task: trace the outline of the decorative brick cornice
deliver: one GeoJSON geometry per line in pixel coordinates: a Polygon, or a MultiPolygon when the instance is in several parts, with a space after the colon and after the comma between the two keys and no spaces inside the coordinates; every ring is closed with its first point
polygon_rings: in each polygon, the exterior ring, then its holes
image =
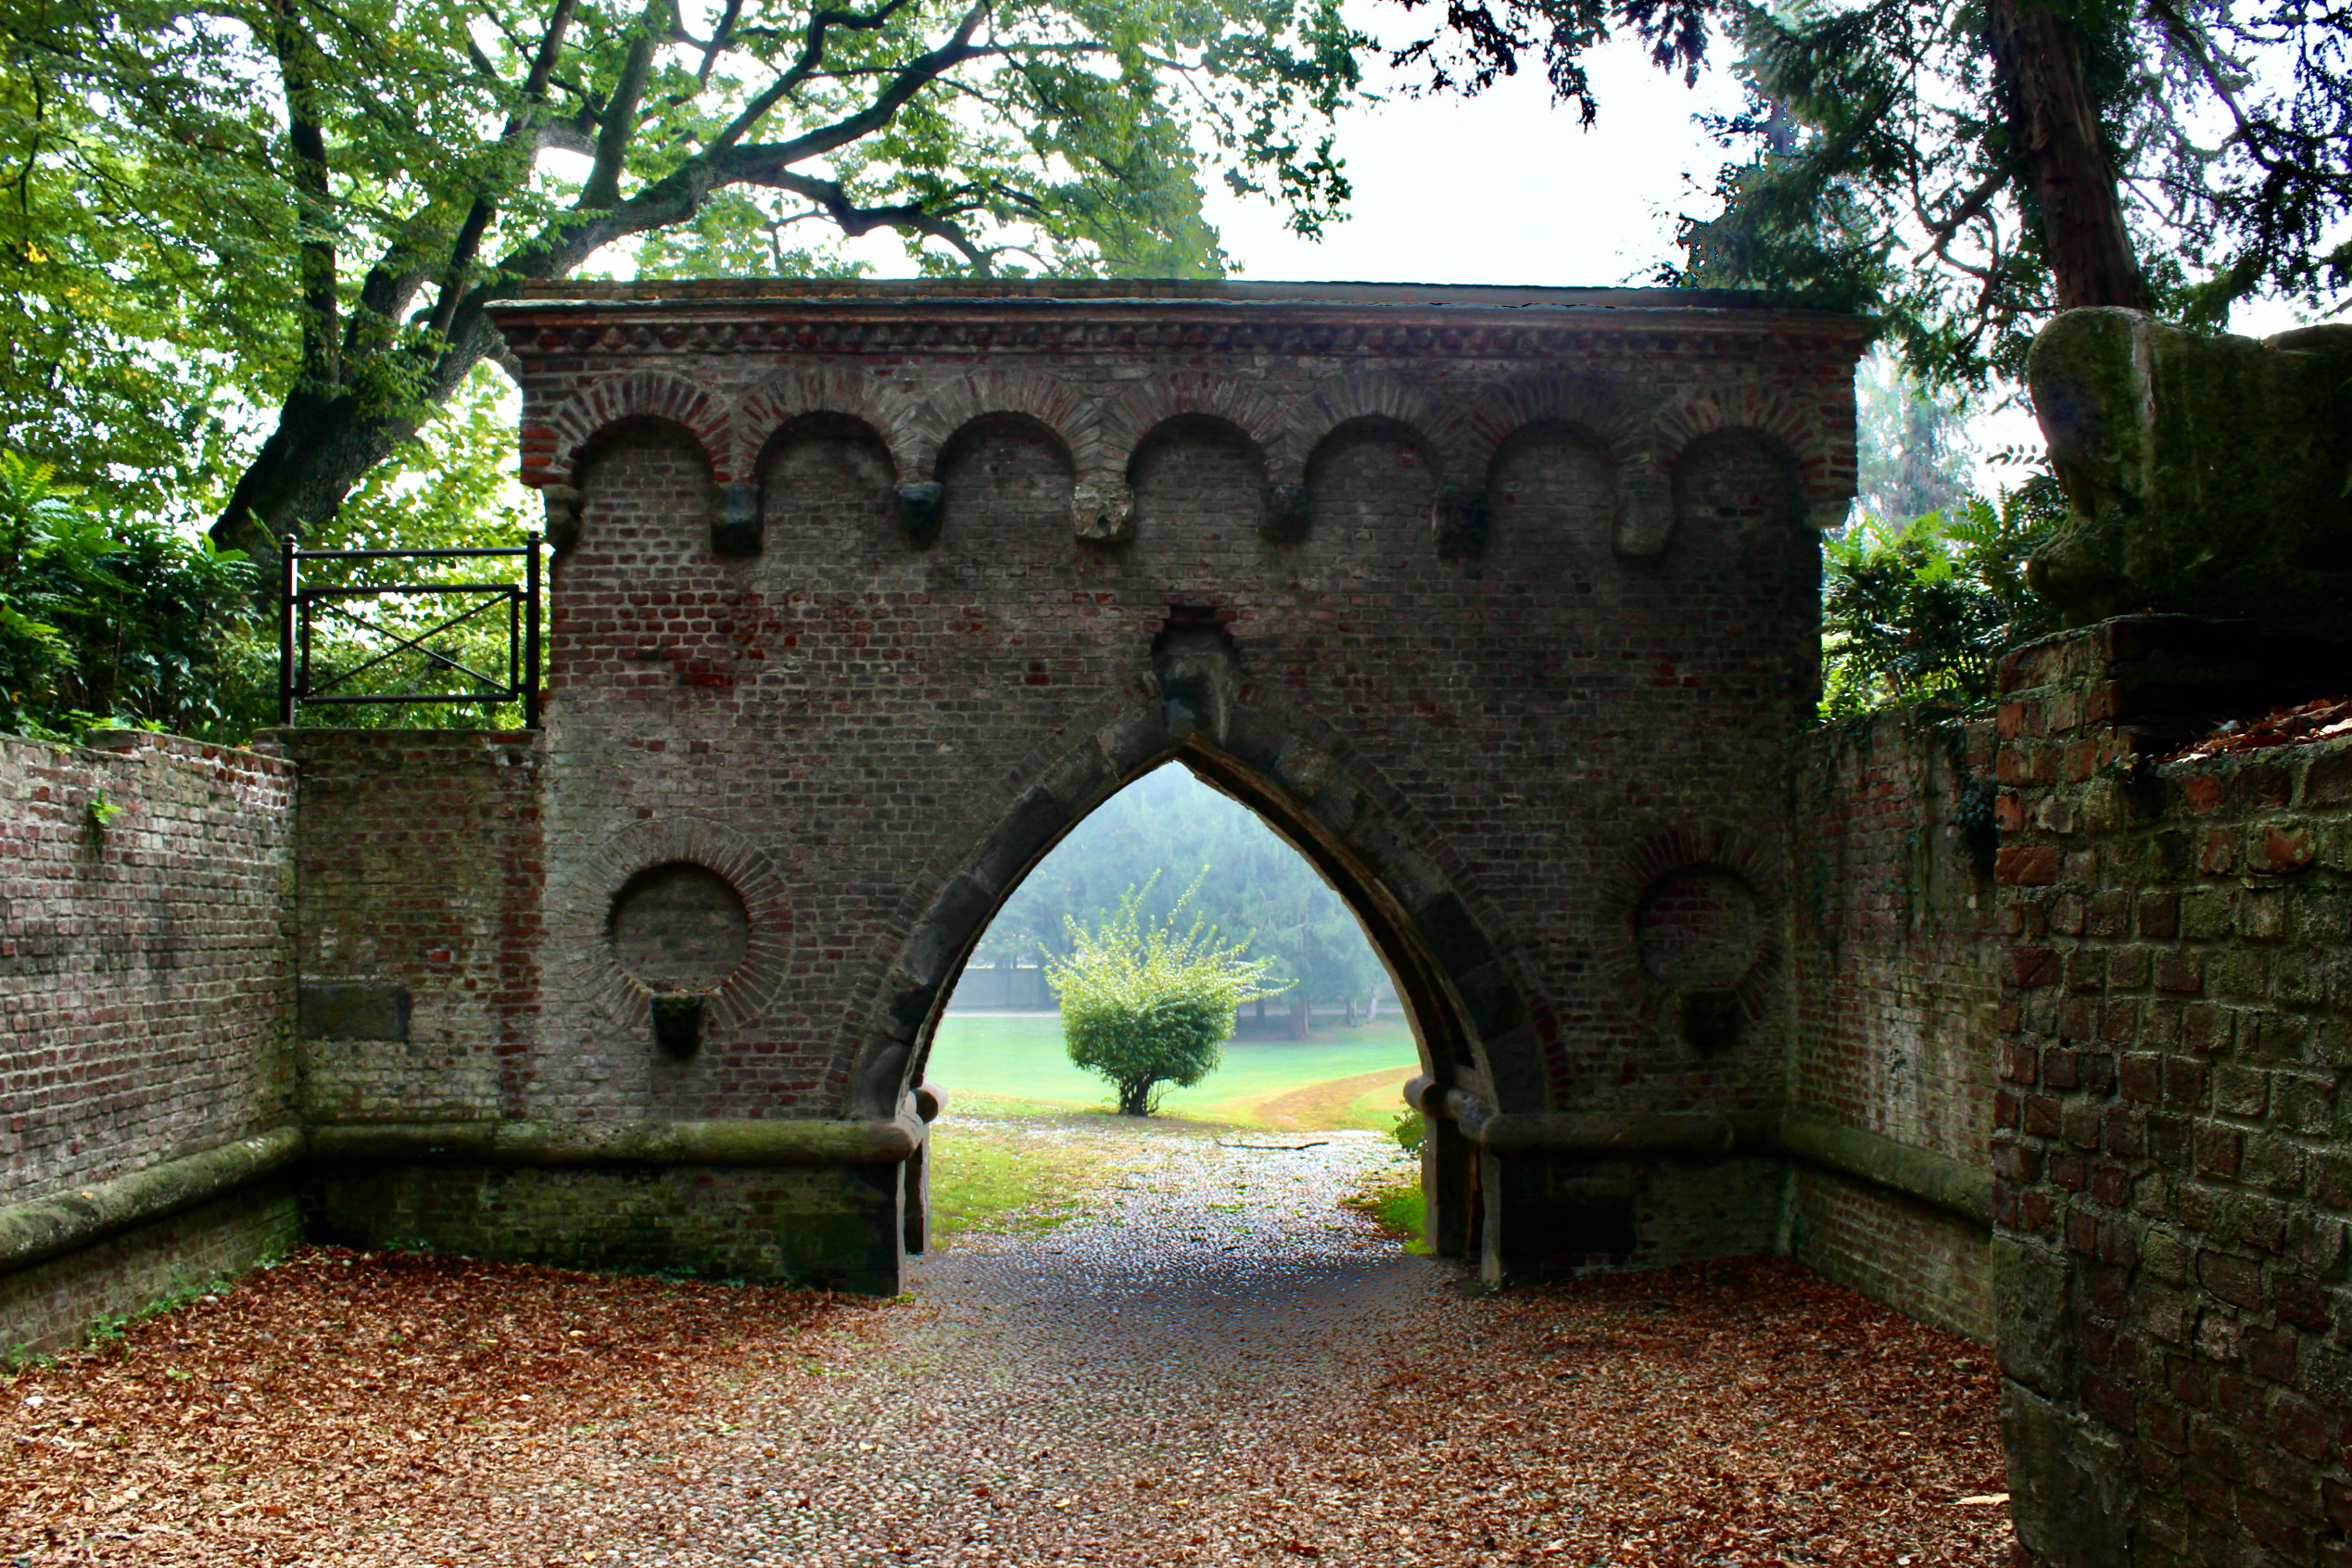
{"type": "Polygon", "coordinates": [[[987,285],[966,284],[916,290],[905,285],[756,283],[687,286],[562,285],[549,296],[517,297],[491,308],[511,350],[525,363],[545,357],[802,352],[832,354],[1100,351],[1437,356],[1468,359],[1528,359],[1612,354],[1852,354],[1873,328],[1860,318],[1777,308],[1752,296],[1719,291],[1434,288],[1400,285],[1194,285],[1200,293],[1166,284],[987,285]]]}

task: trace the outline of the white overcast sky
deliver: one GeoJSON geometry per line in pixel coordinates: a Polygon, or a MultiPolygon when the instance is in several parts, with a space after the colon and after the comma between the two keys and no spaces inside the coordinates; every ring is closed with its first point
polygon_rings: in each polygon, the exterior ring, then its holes
{"type": "MultiPolygon", "coordinates": [[[[1599,285],[1648,282],[1659,265],[1675,258],[1675,221],[1682,212],[1713,209],[1705,193],[1724,155],[1694,120],[1699,111],[1736,111],[1739,94],[1720,72],[1707,75],[1694,91],[1650,66],[1632,42],[1620,39],[1591,62],[1602,112],[1594,129],[1581,130],[1574,108],[1554,106],[1540,73],[1510,78],[1476,98],[1391,96],[1344,113],[1337,125],[1337,145],[1355,188],[1347,221],[1328,226],[1320,243],[1287,232],[1279,210],[1213,189],[1211,214],[1243,275],[1258,278],[1545,285],[1599,285]]],[[[1350,7],[1359,25],[1394,22],[1399,6],[1350,7]]],[[[1376,66],[1372,83],[1385,87],[1389,73],[1376,66]]]]}
{"type": "MultiPolygon", "coordinates": [[[[1692,88],[1650,65],[1638,41],[1622,37],[1587,58],[1601,110],[1596,126],[1582,130],[1573,108],[1555,106],[1539,70],[1505,81],[1476,98],[1410,96],[1410,76],[1392,75],[1378,58],[1368,64],[1368,86],[1383,99],[1349,109],[1336,122],[1336,145],[1354,187],[1347,216],[1314,241],[1288,232],[1281,209],[1262,200],[1237,198],[1211,178],[1208,213],[1238,273],[1252,279],[1603,286],[1650,282],[1661,264],[1678,258],[1673,239],[1681,214],[1713,215],[1710,189],[1726,155],[1697,122],[1700,113],[1737,111],[1742,97],[1726,71],[1711,70],[1692,88]]],[[[1434,3],[1409,14],[1391,0],[1350,0],[1346,12],[1353,24],[1390,43],[1412,36],[1434,20],[1434,3]]],[[[1974,432],[1979,450],[2039,440],[2029,414],[2014,407],[1979,416],[1974,432]]],[[[879,234],[843,247],[882,277],[913,276],[912,261],[895,236],[879,234]]],[[[2292,311],[2260,300],[2239,308],[2232,328],[2259,335],[2295,324],[2292,311]]]]}

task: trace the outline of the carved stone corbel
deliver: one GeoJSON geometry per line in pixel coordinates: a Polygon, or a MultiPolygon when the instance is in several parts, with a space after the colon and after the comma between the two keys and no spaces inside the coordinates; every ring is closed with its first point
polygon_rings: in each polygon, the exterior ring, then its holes
{"type": "Polygon", "coordinates": [[[1072,512],[1074,534],[1079,539],[1095,543],[1118,543],[1132,538],[1134,504],[1132,491],[1127,484],[1114,479],[1079,483],[1073,489],[1072,512]]]}
{"type": "Polygon", "coordinates": [[[1620,556],[1637,558],[1655,556],[1664,550],[1675,523],[1671,479],[1651,456],[1642,455],[1628,459],[1619,466],[1617,500],[1612,537],[1613,548],[1620,556]]]}
{"type": "Polygon", "coordinates": [[[938,540],[942,521],[944,486],[937,482],[899,486],[895,492],[901,526],[908,544],[917,549],[928,549],[938,540]]]}
{"type": "Polygon", "coordinates": [[[584,497],[580,490],[567,486],[551,485],[539,487],[546,518],[545,536],[551,549],[558,553],[569,550],[575,544],[580,532],[584,497]]]}
{"type": "Polygon", "coordinates": [[[1309,494],[1306,486],[1299,484],[1267,484],[1261,491],[1260,537],[1275,540],[1298,540],[1308,536],[1311,521],[1309,494]]]}

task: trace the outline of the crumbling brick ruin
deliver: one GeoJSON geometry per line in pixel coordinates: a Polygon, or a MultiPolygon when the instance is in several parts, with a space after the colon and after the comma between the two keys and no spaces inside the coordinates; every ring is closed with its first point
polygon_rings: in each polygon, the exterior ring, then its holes
{"type": "MultiPolygon", "coordinates": [[[[11,1032],[0,1155],[0,1342],[40,1344],[304,1235],[593,1267],[681,1269],[891,1292],[923,1235],[924,1053],[949,984],[994,908],[1065,829],[1145,769],[1182,765],[1251,805],[1324,872],[1366,923],[1423,1039],[1435,1239],[1496,1280],[1772,1250],[2003,1349],[2019,1537],[2047,1565],[2346,1562],[2347,1167],[2338,1119],[2352,739],[2300,747],[2289,761],[2154,761],[2197,727],[2343,674],[2338,644],[2174,616],[2101,622],[2015,654],[1997,724],[1913,715],[1817,727],[1818,527],[1841,520],[1853,487],[1853,321],[1689,292],[1212,285],[581,285],[510,303],[499,317],[525,389],[524,461],[554,540],[544,729],[523,733],[285,730],[247,753],[125,734],[82,748],[0,745],[0,984],[11,1032]]],[[[2107,484],[2058,563],[2112,599],[2135,499],[2107,484]]],[[[2089,352],[2061,364],[2114,448],[2109,394],[2156,408],[2089,352]]]]}

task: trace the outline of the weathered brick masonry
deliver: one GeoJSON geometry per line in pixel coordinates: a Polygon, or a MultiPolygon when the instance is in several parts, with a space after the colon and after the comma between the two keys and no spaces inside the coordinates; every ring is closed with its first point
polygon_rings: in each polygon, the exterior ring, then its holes
{"type": "Polygon", "coordinates": [[[294,768],[278,759],[166,737],[117,731],[78,748],[0,739],[0,1210],[21,1220],[0,1234],[11,1270],[0,1269],[0,1349],[71,1338],[95,1315],[131,1310],[179,1285],[238,1268],[285,1243],[295,1223],[290,1192],[249,1179],[285,1163],[282,1138],[257,1162],[234,1146],[292,1123],[297,1106],[288,1038],[294,981],[291,917],[294,768]],[[215,1201],[223,1182],[205,1180],[208,1157],[237,1170],[238,1195],[215,1201]],[[160,1197],[126,1208],[108,1199],[145,1180],[160,1197]]]}
{"type": "Polygon", "coordinates": [[[2352,1199],[2340,1090],[2352,1059],[2352,747],[2341,740],[2211,760],[2154,761],[2216,717],[2261,712],[2277,698],[2341,689],[2343,651],[2266,641],[2249,629],[2179,618],[2109,622],[2021,651],[2005,668],[2001,756],[2002,1052],[1994,1148],[2006,1425],[2020,1537],[2053,1565],[2302,1564],[2351,1562],[2352,1301],[2346,1295],[2345,1228],[2352,1199]]]}
{"type": "MultiPolygon", "coordinates": [[[[1433,1170],[1448,1244],[1504,1270],[1647,1261],[1773,1246],[1782,1175],[1773,1144],[1787,1062],[1783,760],[1814,700],[1818,524],[1840,517],[1852,487],[1851,322],[1688,294],[1148,285],[826,285],[584,288],[502,311],[524,385],[525,476],[548,488],[556,537],[540,809],[545,954],[502,1116],[537,1119],[888,1119],[900,1111],[949,978],[999,899],[1066,827],[1144,769],[1180,759],[1253,803],[1327,870],[1371,924],[1432,1047],[1426,1102],[1447,1115],[1433,1170]],[[715,874],[740,902],[745,948],[732,968],[686,987],[654,973],[652,896],[690,866],[715,874]],[[655,1048],[655,1005],[702,1010],[691,1054],[655,1048]]],[[[338,1114],[411,1116],[415,1088],[338,1114]]]]}
{"type": "Polygon", "coordinates": [[[1942,720],[1932,714],[1889,714],[1817,730],[1794,753],[1792,828],[1798,869],[1789,898],[1796,1017],[1786,1140],[1803,1158],[1794,1168],[1789,1251],[1804,1261],[1913,1315],[1989,1340],[1994,1334],[1987,1150],[1992,1124],[1999,943],[1994,923],[1993,726],[1942,720]]]}

